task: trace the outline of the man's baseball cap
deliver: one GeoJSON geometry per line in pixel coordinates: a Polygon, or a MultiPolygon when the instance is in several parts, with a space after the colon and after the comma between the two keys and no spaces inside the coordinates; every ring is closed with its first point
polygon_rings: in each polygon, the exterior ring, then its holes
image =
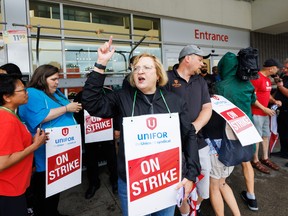
{"type": "Polygon", "coordinates": [[[279,68],[282,68],[283,66],[277,59],[269,58],[271,59],[267,59],[264,63],[263,67],[270,67],[275,66],[279,68]]]}
{"type": "Polygon", "coordinates": [[[205,59],[209,58],[211,54],[205,54],[203,50],[199,49],[201,48],[195,45],[188,45],[184,47],[181,51],[179,55],[178,61],[179,60],[188,55],[190,55],[194,54],[200,56],[201,56],[205,59]]]}

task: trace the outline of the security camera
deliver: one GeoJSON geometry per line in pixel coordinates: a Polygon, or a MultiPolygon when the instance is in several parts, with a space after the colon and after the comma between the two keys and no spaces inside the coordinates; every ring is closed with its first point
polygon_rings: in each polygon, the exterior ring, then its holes
{"type": "Polygon", "coordinates": [[[213,49],[210,51],[213,53],[215,53],[215,50],[213,49]]]}

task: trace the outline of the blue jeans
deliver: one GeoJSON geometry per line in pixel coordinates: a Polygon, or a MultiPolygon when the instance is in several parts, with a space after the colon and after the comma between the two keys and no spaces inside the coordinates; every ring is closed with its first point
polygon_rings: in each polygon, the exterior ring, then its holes
{"type": "MultiPolygon", "coordinates": [[[[120,178],[118,178],[118,193],[120,200],[122,211],[123,216],[128,216],[128,204],[127,187],[127,183],[125,182],[120,178]]],[[[171,207],[166,208],[156,212],[150,214],[145,216],[174,216],[175,208],[175,206],[171,206],[171,207]]],[[[142,207],[145,208],[145,206],[142,207]]]]}

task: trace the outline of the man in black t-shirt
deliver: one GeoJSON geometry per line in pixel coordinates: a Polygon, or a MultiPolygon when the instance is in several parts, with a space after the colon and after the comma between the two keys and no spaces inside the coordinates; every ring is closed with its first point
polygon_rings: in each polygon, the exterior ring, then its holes
{"type": "Polygon", "coordinates": [[[197,215],[201,215],[200,210],[200,205],[203,199],[209,199],[209,177],[211,166],[210,162],[209,149],[205,141],[201,132],[202,127],[206,125],[210,118],[212,113],[212,107],[209,93],[206,81],[197,73],[203,65],[203,58],[209,58],[210,55],[205,55],[203,51],[198,47],[194,45],[188,45],[182,49],[179,55],[179,64],[174,65],[173,69],[167,73],[168,75],[169,81],[167,85],[167,89],[175,93],[184,99],[188,105],[189,111],[191,118],[191,122],[194,126],[196,130],[197,136],[199,156],[201,167],[201,173],[204,174],[204,178],[197,184],[197,188],[199,197],[197,203],[197,215]]]}
{"type": "Polygon", "coordinates": [[[201,67],[200,71],[201,71],[200,75],[207,81],[207,80],[211,83],[216,82],[215,77],[211,74],[208,73],[208,67],[206,63],[204,62],[202,63],[205,64],[201,67]]]}
{"type": "Polygon", "coordinates": [[[288,158],[288,129],[287,131],[288,125],[288,59],[286,59],[283,64],[284,66],[282,71],[284,75],[281,80],[279,77],[274,79],[277,85],[277,90],[274,97],[276,100],[280,100],[282,102],[282,106],[279,109],[279,115],[277,118],[278,130],[280,141],[280,147],[281,145],[280,152],[280,156],[284,158],[288,158]]]}

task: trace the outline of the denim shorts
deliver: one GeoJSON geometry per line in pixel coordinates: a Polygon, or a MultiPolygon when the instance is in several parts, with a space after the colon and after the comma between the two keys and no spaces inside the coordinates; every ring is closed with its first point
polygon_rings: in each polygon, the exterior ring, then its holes
{"type": "Polygon", "coordinates": [[[254,125],[256,128],[261,137],[269,137],[270,135],[270,126],[269,128],[270,123],[269,116],[263,116],[257,115],[253,115],[253,119],[254,125]]]}

